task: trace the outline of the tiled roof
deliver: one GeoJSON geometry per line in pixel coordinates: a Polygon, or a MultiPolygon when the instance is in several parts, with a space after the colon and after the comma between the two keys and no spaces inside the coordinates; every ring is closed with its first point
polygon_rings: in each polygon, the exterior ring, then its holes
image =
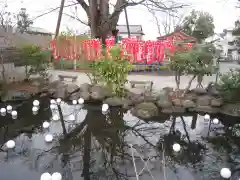
{"type": "Polygon", "coordinates": [[[30,27],[29,26],[28,31],[32,32],[36,32],[46,34],[53,34],[53,33],[48,31],[45,29],[38,27],[30,27]]]}
{"type": "MultiPolygon", "coordinates": [[[[142,25],[129,25],[130,33],[133,34],[140,34],[144,35],[142,27],[142,25]]],[[[118,25],[117,28],[119,31],[119,33],[128,33],[127,26],[128,25],[118,25]]]]}

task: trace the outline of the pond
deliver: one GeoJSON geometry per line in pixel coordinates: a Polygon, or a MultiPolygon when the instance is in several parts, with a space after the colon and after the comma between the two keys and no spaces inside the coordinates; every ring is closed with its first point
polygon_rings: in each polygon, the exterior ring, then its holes
{"type": "MultiPolygon", "coordinates": [[[[162,114],[157,118],[146,121],[141,120],[133,116],[129,113],[117,108],[110,108],[110,112],[104,116],[101,110],[101,105],[85,105],[81,108],[80,105],[70,105],[62,102],[61,107],[64,121],[54,119],[53,116],[60,113],[56,110],[49,109],[50,99],[45,97],[39,98],[40,103],[40,108],[37,115],[33,115],[32,110],[33,98],[20,104],[12,104],[13,108],[17,110],[18,114],[17,119],[12,119],[11,115],[0,116],[0,139],[1,150],[0,153],[0,169],[1,179],[6,180],[39,180],[42,173],[47,172],[51,174],[55,172],[61,173],[63,180],[133,180],[137,179],[146,180],[204,180],[221,179],[220,174],[220,170],[225,167],[233,169],[237,169],[237,165],[240,164],[240,138],[238,120],[231,117],[223,116],[211,117],[220,119],[219,123],[204,120],[204,116],[197,114],[184,114],[172,115],[162,114]],[[7,149],[5,143],[9,140],[14,140],[16,144],[15,149],[7,149]],[[45,136],[48,134],[53,135],[53,142],[45,142],[45,136]],[[181,148],[179,152],[174,152],[172,146],[177,143],[181,148]],[[42,124],[47,120],[50,124],[49,129],[43,129],[42,124]]],[[[237,179],[240,177],[237,170],[233,179],[237,179]]],[[[1,104],[1,107],[6,107],[7,104],[1,104]]]]}

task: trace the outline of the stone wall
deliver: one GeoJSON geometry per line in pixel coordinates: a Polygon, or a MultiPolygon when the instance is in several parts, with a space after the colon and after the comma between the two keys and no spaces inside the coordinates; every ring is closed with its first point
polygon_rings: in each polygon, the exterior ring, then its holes
{"type": "Polygon", "coordinates": [[[130,90],[126,93],[125,97],[118,97],[114,96],[112,92],[108,88],[97,85],[91,85],[86,83],[79,86],[75,84],[66,84],[59,81],[53,82],[46,88],[51,95],[55,98],[61,98],[67,101],[77,100],[81,97],[87,102],[91,102],[106,103],[110,106],[118,106],[130,110],[132,114],[142,119],[147,119],[159,116],[160,113],[171,114],[179,113],[192,112],[214,114],[223,113],[232,116],[240,116],[240,104],[230,104],[222,100],[221,94],[214,86],[210,86],[206,89],[198,88],[192,89],[191,91],[187,92],[185,96],[182,96],[182,91],[177,92],[173,91],[173,88],[167,87],[154,94],[146,93],[142,93],[136,94],[130,90]]]}

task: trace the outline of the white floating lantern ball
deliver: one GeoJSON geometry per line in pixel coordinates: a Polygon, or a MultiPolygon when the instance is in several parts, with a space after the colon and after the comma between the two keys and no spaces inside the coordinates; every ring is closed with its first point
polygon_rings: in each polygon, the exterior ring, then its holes
{"type": "Polygon", "coordinates": [[[45,141],[48,142],[52,142],[53,140],[53,136],[51,134],[47,134],[45,137],[45,141]]]}
{"type": "Polygon", "coordinates": [[[0,110],[1,116],[5,116],[6,114],[6,109],[5,108],[1,108],[0,110]]]}
{"type": "Polygon", "coordinates": [[[231,176],[231,172],[229,168],[222,168],[220,172],[221,177],[223,177],[225,179],[229,179],[231,176]]]}
{"type": "Polygon", "coordinates": [[[40,102],[38,100],[34,100],[33,102],[33,106],[39,106],[40,104],[40,102]]]}
{"type": "Polygon", "coordinates": [[[52,180],[52,176],[48,173],[43,173],[40,178],[40,180],[52,180]]]}
{"type": "Polygon", "coordinates": [[[204,117],[204,120],[210,120],[210,115],[206,114],[204,117]]]}
{"type": "Polygon", "coordinates": [[[62,180],[62,175],[58,172],[54,172],[56,173],[53,173],[51,177],[52,177],[52,180],[62,180]]]}
{"type": "Polygon", "coordinates": [[[50,107],[51,110],[53,110],[57,109],[57,106],[55,104],[51,104],[50,107]]]}
{"type": "Polygon", "coordinates": [[[58,115],[54,115],[52,118],[53,121],[58,121],[60,119],[58,115]]]}
{"type": "Polygon", "coordinates": [[[56,98],[58,99],[56,100],[59,105],[61,103],[61,99],[60,98],[56,98]]]}
{"type": "Polygon", "coordinates": [[[32,109],[33,112],[37,112],[38,111],[38,107],[34,106],[32,109]]]}
{"type": "Polygon", "coordinates": [[[9,149],[13,149],[15,146],[15,142],[13,140],[9,140],[8,142],[7,140],[6,147],[9,149]]]}
{"type": "Polygon", "coordinates": [[[72,103],[74,105],[78,104],[77,103],[77,100],[73,100],[72,103]]]}
{"type": "Polygon", "coordinates": [[[78,100],[79,105],[80,104],[84,104],[84,100],[85,99],[81,98],[79,99],[78,100]]]}
{"type": "Polygon", "coordinates": [[[43,123],[43,128],[45,129],[49,128],[50,124],[50,123],[46,121],[44,122],[43,123]]]}
{"type": "Polygon", "coordinates": [[[16,119],[17,117],[17,111],[12,111],[11,114],[13,119],[16,119]]]}
{"type": "Polygon", "coordinates": [[[109,105],[107,104],[103,104],[102,107],[102,111],[104,112],[108,111],[109,107],[109,105]]]}
{"type": "Polygon", "coordinates": [[[179,152],[181,150],[181,146],[177,143],[173,144],[173,149],[175,152],[179,152]]]}
{"type": "Polygon", "coordinates": [[[69,120],[75,120],[75,116],[72,114],[70,115],[69,116],[69,120]]]}
{"type": "Polygon", "coordinates": [[[213,124],[219,124],[219,120],[216,118],[213,119],[213,124]]]}
{"type": "Polygon", "coordinates": [[[12,106],[10,105],[7,106],[7,111],[10,112],[8,111],[12,111],[12,106]]]}
{"type": "Polygon", "coordinates": [[[56,101],[53,99],[51,99],[50,102],[50,104],[56,104],[56,101]]]}

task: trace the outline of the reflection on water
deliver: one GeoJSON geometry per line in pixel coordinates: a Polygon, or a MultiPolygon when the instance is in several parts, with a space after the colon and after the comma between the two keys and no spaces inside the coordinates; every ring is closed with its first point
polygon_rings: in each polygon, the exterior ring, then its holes
{"type": "MultiPolygon", "coordinates": [[[[58,111],[49,109],[49,99],[40,99],[41,105],[38,115],[33,115],[31,111],[32,107],[32,100],[19,105],[12,105],[18,110],[19,115],[17,120],[12,120],[10,115],[1,118],[0,141],[1,146],[0,157],[0,169],[1,179],[8,180],[24,180],[27,178],[32,180],[39,179],[43,172],[60,172],[65,180],[108,180],[136,179],[136,177],[145,180],[177,180],[181,179],[188,180],[194,179],[199,180],[203,180],[220,179],[220,168],[227,167],[233,168],[240,163],[240,157],[239,148],[240,144],[237,132],[239,127],[236,122],[228,117],[218,117],[222,121],[218,124],[214,124],[204,120],[203,116],[195,114],[185,114],[182,116],[170,116],[163,114],[157,119],[145,122],[134,117],[128,112],[124,112],[119,109],[111,109],[110,113],[106,115],[102,114],[100,105],[79,107],[66,104],[61,105],[64,121],[52,121],[52,116],[59,113],[58,111]],[[13,150],[7,150],[4,143],[12,138],[16,143],[16,148],[13,150]],[[46,143],[43,137],[47,134],[52,134],[54,138],[53,143],[46,143]],[[177,143],[181,145],[181,151],[176,153],[172,149],[173,143],[177,143]],[[42,128],[42,124],[45,120],[50,122],[50,127],[47,131],[42,128]]],[[[236,179],[239,174],[235,173],[236,179]]]]}

